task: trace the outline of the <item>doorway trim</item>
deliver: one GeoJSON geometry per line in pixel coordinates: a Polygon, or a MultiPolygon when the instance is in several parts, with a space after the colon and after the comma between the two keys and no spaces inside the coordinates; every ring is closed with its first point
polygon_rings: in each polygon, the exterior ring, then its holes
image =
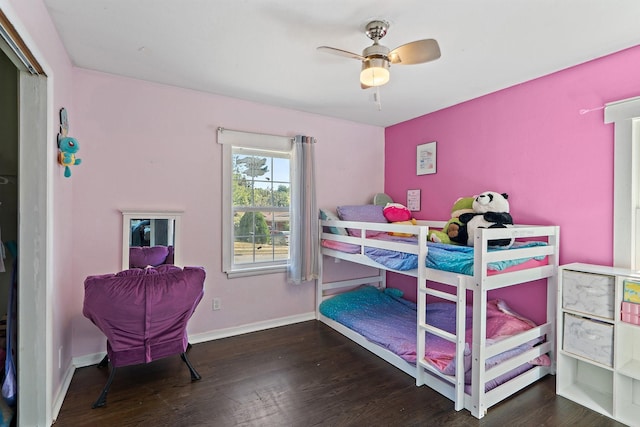
{"type": "Polygon", "coordinates": [[[18,69],[19,112],[18,223],[18,293],[17,322],[19,329],[17,348],[17,379],[18,385],[17,426],[50,426],[52,422],[52,309],[50,301],[52,270],[51,266],[52,242],[52,187],[48,177],[53,175],[53,146],[47,143],[53,136],[52,128],[51,81],[45,74],[46,64],[38,60],[27,46],[36,44],[25,42],[26,34],[16,30],[17,20],[10,7],[0,9],[0,25],[2,29],[0,47],[18,69]]]}
{"type": "Polygon", "coordinates": [[[48,258],[49,236],[46,212],[50,212],[47,201],[47,144],[42,143],[47,140],[47,77],[21,72],[19,78],[20,119],[19,130],[19,201],[19,232],[18,271],[19,282],[18,315],[19,334],[18,341],[18,425],[50,425],[51,410],[52,364],[52,317],[49,294],[50,287],[48,258]]]}

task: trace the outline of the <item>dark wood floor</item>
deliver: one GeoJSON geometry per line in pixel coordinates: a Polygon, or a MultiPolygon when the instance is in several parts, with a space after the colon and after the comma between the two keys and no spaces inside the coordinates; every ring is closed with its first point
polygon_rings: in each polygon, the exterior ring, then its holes
{"type": "Polygon", "coordinates": [[[55,426],[362,426],[560,426],[601,427],[622,425],[555,394],[555,377],[549,376],[492,408],[482,420],[478,420],[465,410],[454,412],[452,402],[425,386],[417,388],[414,379],[378,358],[320,322],[311,321],[278,328],[194,345],[188,356],[203,378],[192,383],[187,369],[178,356],[146,364],[118,369],[104,408],[90,409],[107,379],[107,371],[94,366],[78,369],[75,373],[55,426]]]}

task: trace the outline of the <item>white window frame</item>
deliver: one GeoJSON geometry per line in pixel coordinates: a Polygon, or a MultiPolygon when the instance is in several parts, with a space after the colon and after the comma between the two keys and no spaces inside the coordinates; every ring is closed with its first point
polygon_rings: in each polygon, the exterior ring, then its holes
{"type": "MultiPolygon", "coordinates": [[[[285,272],[287,268],[287,264],[267,265],[248,264],[244,265],[235,265],[233,258],[234,251],[233,226],[232,174],[233,174],[232,166],[233,148],[237,147],[278,152],[292,152],[293,138],[289,137],[237,131],[218,127],[218,143],[222,145],[223,154],[222,181],[222,267],[228,278],[240,277],[285,272]]],[[[295,185],[291,179],[291,185],[295,185]]]]}
{"type": "Polygon", "coordinates": [[[640,96],[607,104],[605,108],[604,123],[614,123],[614,206],[613,229],[614,243],[613,266],[635,269],[640,268],[640,112],[640,96]]]}

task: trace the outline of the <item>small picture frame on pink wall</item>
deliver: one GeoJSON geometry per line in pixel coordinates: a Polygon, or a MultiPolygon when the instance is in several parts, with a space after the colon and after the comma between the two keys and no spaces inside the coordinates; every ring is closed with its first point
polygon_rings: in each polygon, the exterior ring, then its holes
{"type": "Polygon", "coordinates": [[[409,189],[411,190],[407,190],[407,208],[411,211],[420,211],[421,209],[420,189],[409,189]]]}
{"type": "Polygon", "coordinates": [[[435,174],[437,170],[437,150],[436,141],[423,144],[417,146],[417,175],[435,174]]]}

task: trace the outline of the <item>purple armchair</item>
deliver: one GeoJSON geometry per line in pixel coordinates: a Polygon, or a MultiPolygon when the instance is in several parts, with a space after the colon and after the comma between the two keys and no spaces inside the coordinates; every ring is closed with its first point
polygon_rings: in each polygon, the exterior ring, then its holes
{"type": "Polygon", "coordinates": [[[202,267],[186,267],[182,268],[172,265],[161,265],[154,268],[124,270],[120,273],[87,277],[84,284],[85,292],[83,314],[95,324],[107,337],[107,354],[98,366],[103,367],[111,364],[111,372],[102,393],[94,404],[93,408],[104,406],[106,402],[106,397],[117,367],[145,363],[172,355],[179,354],[190,370],[192,380],[199,380],[200,376],[191,364],[186,355],[186,351],[189,345],[186,328],[187,323],[203,296],[203,287],[206,274],[202,267]]]}

